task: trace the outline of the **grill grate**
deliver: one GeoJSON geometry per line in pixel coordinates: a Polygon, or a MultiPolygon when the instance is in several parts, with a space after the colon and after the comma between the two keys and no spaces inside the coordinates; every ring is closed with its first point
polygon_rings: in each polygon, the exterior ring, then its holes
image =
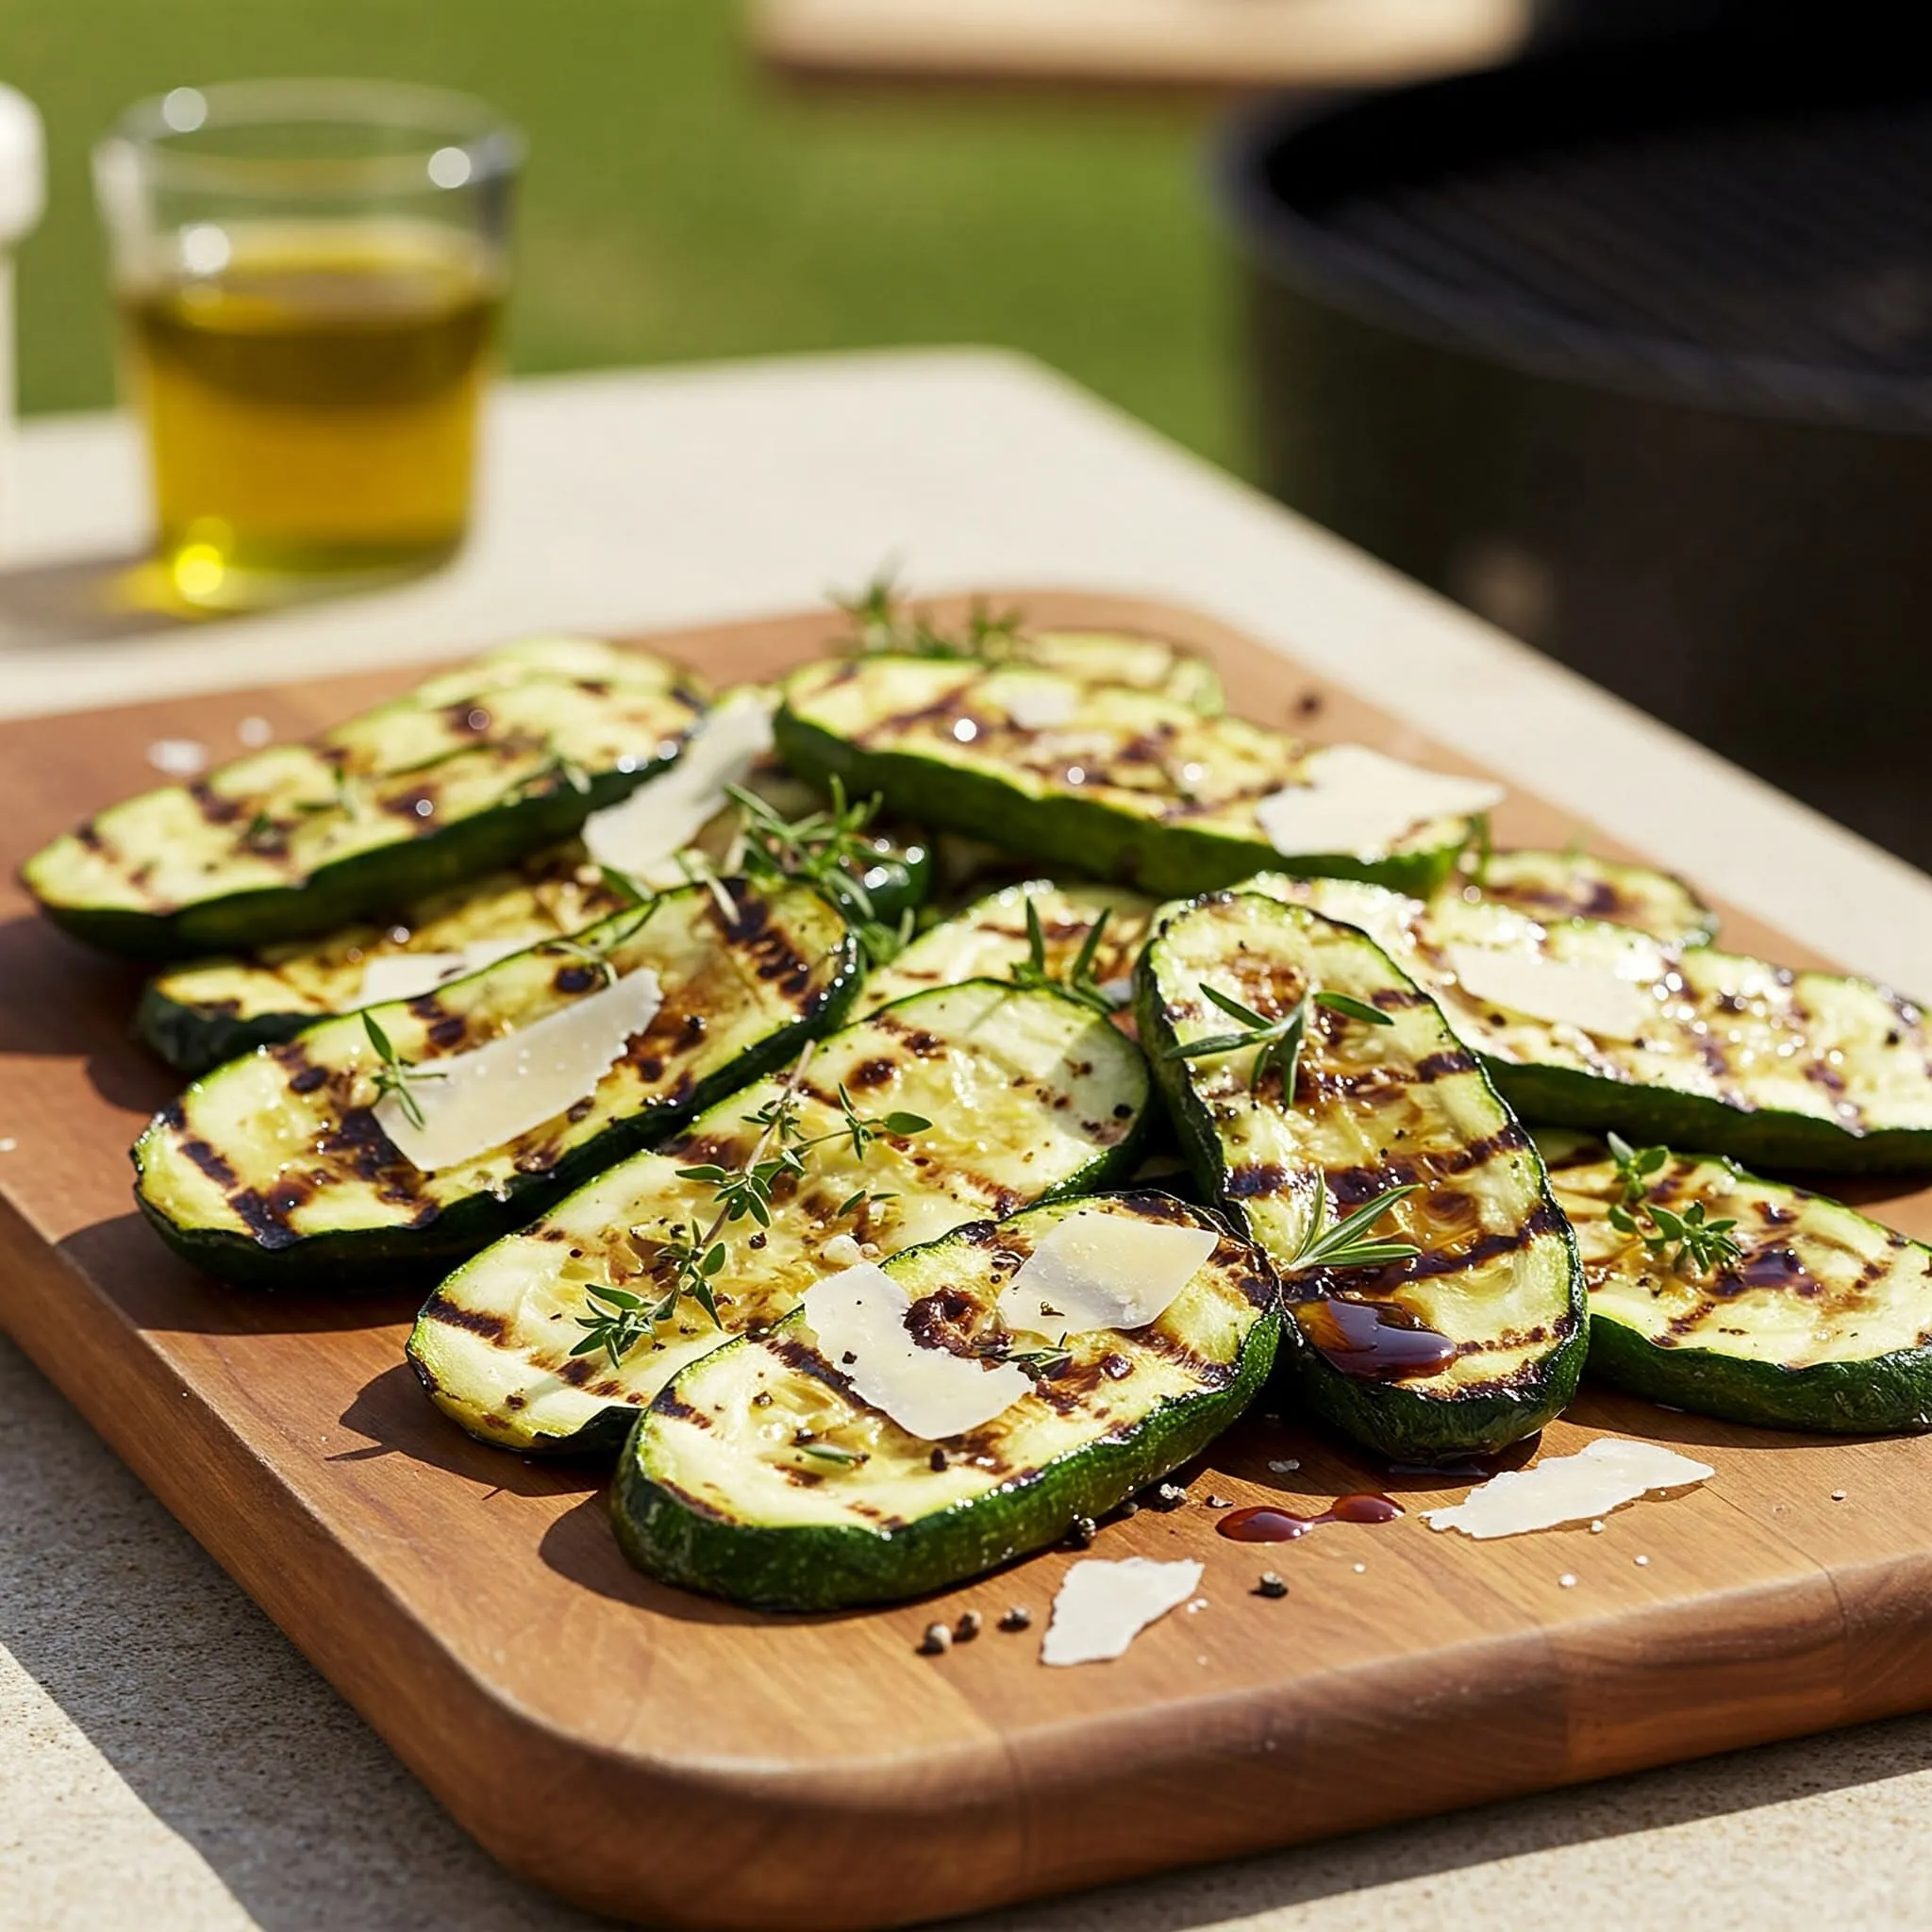
{"type": "Polygon", "coordinates": [[[1756,384],[1790,399],[1845,385],[1895,405],[1932,411],[1932,90],[1900,95],[1894,75],[1878,100],[1755,100],[1748,108],[1705,98],[1614,125],[1623,108],[1612,88],[1569,98],[1557,68],[1535,127],[1481,128],[1482,102],[1464,90],[1456,118],[1433,110],[1400,121],[1378,103],[1346,119],[1346,142],[1289,142],[1274,187],[1299,220],[1301,247],[1441,326],[1553,350],[1756,384]]]}

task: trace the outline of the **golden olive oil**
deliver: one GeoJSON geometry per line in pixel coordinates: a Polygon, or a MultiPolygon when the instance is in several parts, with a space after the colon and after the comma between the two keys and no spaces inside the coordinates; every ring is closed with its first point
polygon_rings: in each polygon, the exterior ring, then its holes
{"type": "Polygon", "coordinates": [[[175,588],[190,603],[230,608],[275,602],[315,579],[387,575],[429,566],[458,547],[467,522],[480,397],[491,365],[501,271],[475,238],[433,224],[364,221],[193,229],[183,253],[201,273],[175,272],[124,291],[122,304],[127,383],[147,427],[162,559],[175,588]]]}

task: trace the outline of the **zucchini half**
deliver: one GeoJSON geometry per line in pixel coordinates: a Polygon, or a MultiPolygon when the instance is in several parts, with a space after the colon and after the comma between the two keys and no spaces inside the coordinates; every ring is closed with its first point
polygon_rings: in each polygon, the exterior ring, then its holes
{"type": "Polygon", "coordinates": [[[1718,931],[1718,916],[1683,880],[1669,873],[1640,863],[1607,859],[1591,854],[1533,848],[1495,850],[1474,867],[1451,876],[1441,892],[1509,907],[1538,921],[1579,917],[1636,928],[1669,945],[1688,946],[1707,943],[1718,931]]]}
{"type": "Polygon", "coordinates": [[[1186,703],[1122,687],[1083,685],[1028,666],[874,655],[807,666],[788,679],[774,727],[779,750],[792,769],[821,784],[839,774],[853,796],[880,791],[891,808],[1026,855],[1027,861],[1120,880],[1159,896],[1233,884],[1267,865],[1302,874],[1364,877],[1424,894],[1443,881],[1472,832],[1468,817],[1425,820],[1376,852],[1282,855],[1264,833],[1256,806],[1299,778],[1310,749],[1286,735],[1232,717],[1204,717],[1186,703]],[[1065,723],[1031,729],[1022,719],[1063,715],[1065,723]]]}
{"type": "Polygon", "coordinates": [[[1853,1173],[1921,1170],[1932,1165],[1932,1038],[1917,1005],[1864,978],[1791,969],[1707,946],[1674,948],[1628,927],[1584,920],[1534,921],[1508,908],[1444,893],[1427,905],[1355,882],[1300,881],[1277,874],[1254,878],[1248,889],[1307,905],[1368,931],[1441,1005],[1459,1039],[1479,1054],[1500,1091],[1526,1120],[1621,1134],[1634,1141],[1702,1148],[1757,1165],[1853,1173]],[[1608,1039],[1474,997],[1458,977],[1451,947],[1461,945],[1524,955],[1631,982],[1656,1008],[1636,1040],[1608,1039]]]}
{"type": "Polygon", "coordinates": [[[207,958],[166,969],[145,983],[137,1011],[137,1030],[153,1049],[181,1072],[194,1075],[260,1045],[287,1040],[318,1020],[357,1009],[366,969],[374,959],[415,954],[457,954],[471,945],[538,941],[567,935],[624,910],[631,900],[609,885],[575,841],[533,855],[520,863],[401,908],[387,923],[346,925],[317,939],[268,945],[247,954],[207,958]]]}
{"type": "Polygon", "coordinates": [[[1030,959],[1029,902],[1041,926],[1047,974],[1060,979],[1072,969],[1093,924],[1105,914],[1107,922],[1090,962],[1091,978],[1119,1005],[1131,998],[1131,974],[1153,921],[1155,902],[1127,889],[1036,880],[990,892],[917,937],[890,962],[869,974],[855,1009],[861,1014],[914,992],[973,977],[1002,977],[1030,959]]]}
{"type": "MultiPolygon", "coordinates": [[[[318,1019],[358,1009],[368,963],[386,957],[459,953],[469,945],[529,944],[575,933],[633,904],[628,894],[614,889],[579,841],[572,841],[462,886],[405,907],[383,924],[358,923],[324,936],[167,968],[146,983],[136,1013],[142,1039],[170,1064],[192,1076],[262,1044],[287,1040],[318,1019]]],[[[889,923],[924,903],[931,874],[931,858],[920,835],[896,829],[867,840],[869,860],[861,875],[879,919],[889,923]]],[[[722,861],[741,816],[734,805],[700,839],[700,850],[722,861]]],[[[646,889],[674,890],[688,876],[669,863],[637,881],[646,889]]]]}
{"type": "Polygon", "coordinates": [[[1607,1214],[1624,1194],[1617,1165],[1600,1142],[1558,1130],[1541,1132],[1554,1193],[1575,1231],[1585,1268],[1590,1315],[1589,1375],[1674,1407],[1727,1421],[1830,1433],[1924,1431],[1932,1425],[1932,1251],[1833,1200],[1752,1176],[1723,1158],[1673,1155],[1648,1180],[1647,1198],[1680,1215],[1701,1202],[1707,1221],[1731,1220],[1739,1255],[1702,1272],[1611,1225],[1607,1214]]]}
{"type": "Polygon", "coordinates": [[[837,1019],[858,982],[857,946],[837,910],[812,891],[791,885],[765,894],[734,881],[739,916],[729,924],[705,886],[687,887],[609,919],[565,945],[543,943],[416,998],[368,1008],[402,1059],[430,1067],[600,991],[605,976],[586,955],[599,952],[619,980],[643,968],[658,974],[662,1006],[593,1090],[558,1117],[474,1159],[425,1174],[391,1143],[373,1113],[381,1062],[359,1015],[330,1019],[223,1067],[192,1086],[156,1116],[134,1147],[137,1204],[172,1248],[207,1271],[249,1287],[341,1291],[423,1281],[526,1220],[585,1177],[679,1127],[695,1113],[794,1054],[806,1038],[837,1019]]]}
{"type": "Polygon", "coordinates": [[[854,1393],[838,1363],[822,1354],[801,1307],[760,1337],[743,1337],[687,1366],[640,1417],[621,1457],[610,1503],[620,1543],[636,1565],[660,1580],[761,1607],[817,1610],[905,1598],[941,1588],[1056,1541],[1078,1517],[1097,1518],[1198,1453],[1235,1420],[1267,1379],[1279,1332],[1278,1289],[1265,1260],[1207,1213],[1161,1194],[1142,1191],[1032,1208],[1001,1222],[980,1222],[894,1257],[885,1267],[918,1308],[941,1311],[949,1337],[997,1341],[996,1304],[1003,1285],[1057,1222],[1075,1210],[1224,1232],[1208,1258],[1158,1320],[1133,1331],[1100,1329],[1067,1338],[1068,1361],[987,1424],[936,1443],[912,1435],[854,1393]]]}
{"type": "Polygon", "coordinates": [[[491,1246],[448,1278],[424,1307],[408,1349],[432,1401],[478,1440],[522,1452],[615,1452],[633,1416],[686,1364],[737,1333],[762,1329],[792,1310],[813,1280],[858,1258],[857,1242],[891,1255],[967,1223],[1105,1185],[1133,1171],[1149,1089],[1140,1050],[1092,1010],[1061,993],[974,980],[907,998],[821,1041],[807,1072],[799,1118],[808,1134],[836,1128],[841,1083],[868,1112],[917,1112],[932,1124],[916,1137],[875,1140],[858,1158],[841,1138],[813,1152],[806,1174],[774,1206],[768,1229],[742,1219],[725,1229],[726,1266],[713,1278],[723,1332],[689,1299],[614,1366],[606,1353],[574,1355],[595,1285],[655,1297],[663,1244],[678,1228],[713,1218],[716,1190],[677,1171],[695,1165],[741,1166],[760,1138],[754,1113],[778,1097],[785,1082],[774,1077],[714,1108],[671,1146],[614,1167],[557,1206],[544,1221],[491,1246]]]}
{"type": "Polygon", "coordinates": [[[1429,998],[1365,935],[1299,907],[1249,892],[1207,898],[1167,919],[1142,956],[1138,976],[1139,1030],[1200,1184],[1240,1218],[1280,1273],[1291,1322],[1280,1363],[1311,1411],[1394,1460],[1426,1463],[1497,1449],[1543,1426],[1572,1398],[1585,1357],[1584,1289],[1574,1241],[1553,1200],[1532,1141],[1429,998]],[[1312,989],[1345,995],[1388,1016],[1384,1026],[1314,1006],[1301,1050],[1294,1094],[1284,1094],[1278,1062],[1257,1074],[1255,1049],[1185,1059],[1175,1050],[1231,1030],[1228,1017],[1202,993],[1208,985],[1267,1017],[1287,1016],[1312,989]],[[1296,1272],[1317,1212],[1338,1222],[1376,1196],[1406,1184],[1417,1189],[1384,1217],[1375,1233],[1414,1243],[1416,1257],[1374,1267],[1296,1272]]]}
{"type": "Polygon", "coordinates": [[[661,659],[592,640],[547,638],[502,648],[307,741],[272,746],[220,767],[192,785],[159,788],[110,808],[37,853],[23,869],[24,881],[54,923],[87,942],[137,957],[169,958],[318,933],[490,872],[570,834],[591,811],[613,804],[676,756],[702,709],[680,670],[661,659]]]}

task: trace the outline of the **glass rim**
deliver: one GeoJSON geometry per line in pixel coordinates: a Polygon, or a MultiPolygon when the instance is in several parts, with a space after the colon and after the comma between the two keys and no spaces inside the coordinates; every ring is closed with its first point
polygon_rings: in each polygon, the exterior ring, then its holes
{"type": "Polygon", "coordinates": [[[300,198],[475,186],[514,175],[525,158],[522,131],[478,96],[406,81],[321,78],[242,81],[178,88],[137,101],[123,111],[95,146],[97,164],[117,157],[123,166],[132,162],[152,186],[164,189],[300,198]],[[418,145],[361,156],[250,156],[204,151],[173,143],[222,128],[268,127],[280,123],[401,130],[424,136],[418,145]],[[447,155],[460,155],[466,166],[445,161],[440,174],[435,164],[447,155]]]}

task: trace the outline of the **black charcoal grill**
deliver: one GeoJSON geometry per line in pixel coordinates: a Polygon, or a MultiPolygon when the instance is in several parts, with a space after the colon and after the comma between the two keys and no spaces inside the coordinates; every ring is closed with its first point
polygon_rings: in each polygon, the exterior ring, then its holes
{"type": "Polygon", "coordinates": [[[1932,763],[1919,750],[1932,708],[1932,72],[1914,49],[1874,42],[1861,9],[1856,35],[1589,46],[1454,80],[1341,102],[1279,104],[1237,124],[1223,145],[1218,185],[1247,260],[1257,458],[1264,482],[1283,499],[1917,862],[1932,866],[1932,763]]]}

